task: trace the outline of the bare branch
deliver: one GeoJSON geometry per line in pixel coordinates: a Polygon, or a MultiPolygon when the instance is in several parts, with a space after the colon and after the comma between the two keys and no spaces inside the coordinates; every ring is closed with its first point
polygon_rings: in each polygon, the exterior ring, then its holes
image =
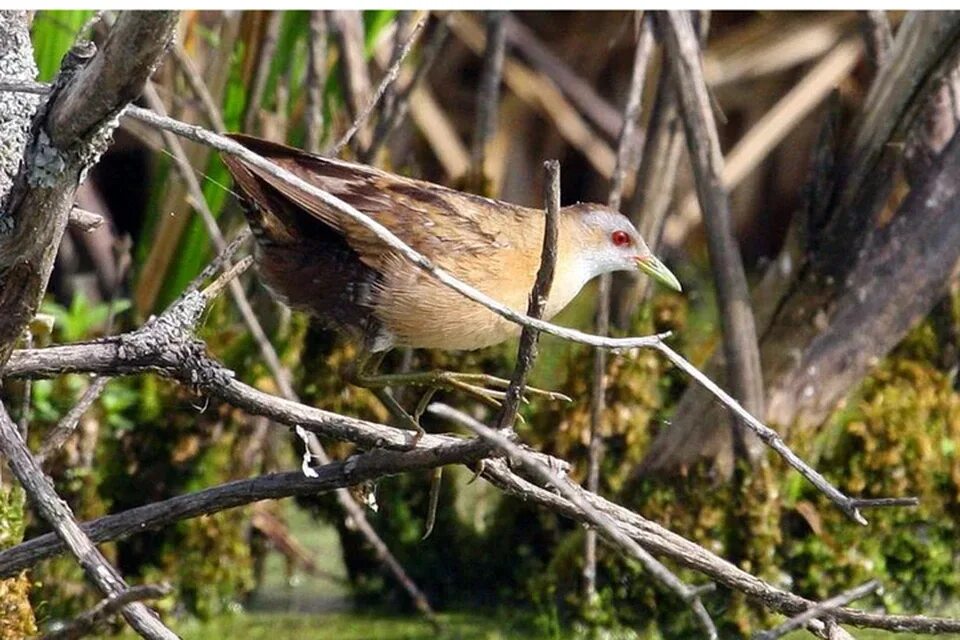
{"type": "MultiPolygon", "coordinates": [[[[557,160],[544,162],[546,176],[545,209],[545,225],[540,262],[533,288],[529,297],[527,316],[534,318],[540,318],[545,307],[553,281],[556,264],[560,201],[560,165],[557,160]]],[[[539,333],[536,329],[526,326],[521,331],[516,365],[504,397],[502,407],[496,422],[498,429],[508,429],[513,427],[528,374],[536,358],[539,333]]]]}
{"type": "MultiPolygon", "coordinates": [[[[0,403],[0,450],[40,516],[53,528],[57,535],[76,558],[90,581],[107,597],[114,597],[128,588],[120,574],[106,560],[80,528],[67,504],[56,494],[51,481],[32,457],[5,409],[0,403]]],[[[139,603],[130,603],[122,608],[123,615],[130,625],[144,638],[171,640],[177,638],[176,634],[166,628],[148,608],[139,603]]]]}
{"type": "Polygon", "coordinates": [[[261,108],[275,53],[283,20],[283,11],[266,11],[266,21],[263,36],[259,41],[258,61],[252,81],[245,110],[244,131],[252,133],[256,131],[258,119],[261,114],[261,108]]]}
{"type": "Polygon", "coordinates": [[[428,16],[423,16],[414,27],[402,48],[400,54],[387,71],[381,81],[375,93],[371,96],[361,112],[357,114],[350,127],[326,155],[333,156],[338,156],[350,141],[360,128],[364,127],[370,115],[388,88],[394,84],[404,61],[412,49],[427,22],[428,16]]]}
{"type": "MultiPolygon", "coordinates": [[[[348,460],[331,462],[316,468],[316,477],[308,477],[299,471],[268,474],[254,478],[234,481],[192,493],[151,503],[84,523],[82,528],[94,543],[118,540],[182,520],[214,513],[262,500],[301,496],[314,496],[322,493],[395,474],[432,468],[453,463],[470,464],[489,454],[491,448],[480,440],[438,436],[429,442],[422,442],[409,451],[376,450],[351,456],[348,460]]],[[[65,544],[53,534],[44,534],[0,552],[0,577],[12,576],[42,560],[64,552],[65,544]]]]}
{"type": "Polygon", "coordinates": [[[156,584],[138,585],[126,589],[113,596],[103,599],[91,609],[72,620],[62,627],[43,636],[43,640],[76,640],[94,632],[99,624],[114,614],[124,606],[130,603],[160,598],[172,592],[172,586],[167,583],[156,584]]]}
{"type": "Polygon", "coordinates": [[[34,456],[38,464],[42,466],[51,454],[59,450],[74,432],[82,416],[98,398],[111,378],[105,376],[101,376],[94,379],[84,392],[79,400],[58,422],[46,435],[38,453],[34,456]]]}
{"type": "Polygon", "coordinates": [[[326,81],[327,21],[323,11],[311,11],[309,17],[308,56],[307,76],[306,80],[305,147],[308,152],[317,153],[321,150],[320,142],[323,132],[323,98],[326,81]]]}
{"type": "Polygon", "coordinates": [[[825,614],[829,615],[835,609],[846,606],[852,602],[874,593],[880,588],[880,581],[872,580],[864,584],[844,592],[811,607],[802,613],[795,616],[773,629],[754,634],[754,640],[776,640],[790,632],[800,628],[810,621],[816,618],[822,618],[825,614]]]}
{"type": "MultiPolygon", "coordinates": [[[[340,66],[347,103],[352,120],[357,120],[370,99],[371,87],[369,73],[364,57],[364,35],[362,19],[358,11],[335,10],[328,13],[328,19],[335,32],[340,50],[340,66]]],[[[360,148],[366,148],[370,143],[370,135],[368,129],[362,128],[359,133],[357,142],[360,148]]]]}
{"type": "MultiPolygon", "coordinates": [[[[622,118],[622,127],[619,136],[615,167],[611,182],[608,204],[614,210],[620,210],[625,175],[635,173],[637,159],[640,155],[635,148],[635,132],[647,70],[654,43],[653,31],[649,18],[645,18],[639,11],[635,19],[640,20],[640,31],[635,51],[630,84],[622,118]]],[[[605,350],[595,350],[590,400],[590,429],[588,451],[587,489],[597,494],[599,490],[599,471],[603,455],[603,440],[600,431],[606,404],[605,400],[607,359],[605,350]]],[[[603,274],[599,282],[596,312],[595,330],[598,335],[609,335],[610,326],[612,274],[603,274]]],[[[594,530],[588,530],[584,542],[584,591],[589,601],[595,596],[596,538],[594,530]]]]}
{"type": "Polygon", "coordinates": [[[875,71],[885,64],[893,44],[893,36],[890,22],[884,10],[862,10],[860,24],[863,39],[867,52],[867,58],[875,71]]]}
{"type": "Polygon", "coordinates": [[[496,129],[496,123],[500,102],[500,88],[506,44],[506,30],[505,25],[506,11],[496,10],[486,12],[486,37],[483,68],[476,96],[476,115],[471,148],[471,163],[477,186],[482,186],[485,181],[485,166],[486,148],[496,129]]]}
{"type": "Polygon", "coordinates": [[[170,48],[171,55],[179,67],[192,91],[199,100],[202,107],[202,112],[216,132],[226,132],[226,125],[221,114],[221,110],[208,88],[206,83],[190,57],[179,43],[170,48]]]}
{"type": "Polygon", "coordinates": [[[576,486],[566,477],[556,473],[534,456],[530,454],[515,443],[508,433],[490,428],[469,416],[446,405],[436,403],[427,408],[431,413],[455,422],[469,429],[504,452],[514,463],[519,464],[534,477],[540,486],[554,488],[583,514],[585,519],[600,530],[606,539],[639,561],[649,573],[661,583],[690,604],[709,638],[717,638],[717,631],[709,615],[699,598],[701,590],[687,586],[629,536],[624,533],[610,517],[602,513],[582,498],[576,486]]]}
{"type": "MultiPolygon", "coordinates": [[[[704,214],[710,259],[720,311],[728,375],[727,380],[737,398],[755,415],[762,415],[764,402],[763,385],[756,331],[745,274],[732,228],[729,201],[721,179],[723,160],[708,93],[703,77],[698,40],[688,16],[678,11],[668,11],[661,22],[665,35],[666,47],[674,78],[699,197],[704,214]]],[[[760,455],[759,442],[747,439],[740,428],[735,427],[736,441],[751,461],[760,455]]]]}

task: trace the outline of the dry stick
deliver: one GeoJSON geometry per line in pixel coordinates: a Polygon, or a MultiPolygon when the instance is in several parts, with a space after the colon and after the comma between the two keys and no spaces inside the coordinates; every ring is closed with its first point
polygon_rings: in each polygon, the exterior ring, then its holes
{"type": "MultiPolygon", "coordinates": [[[[763,415],[763,384],[755,324],[751,308],[746,278],[731,224],[729,199],[721,180],[723,161],[715,122],[700,62],[700,47],[688,15],[677,11],[668,11],[661,21],[668,57],[673,73],[686,135],[687,144],[707,232],[709,255],[720,311],[728,384],[753,415],[763,415]]],[[[761,454],[759,442],[747,438],[739,424],[734,420],[735,446],[752,461],[761,454]]]]}
{"type": "Polygon", "coordinates": [[[582,78],[562,60],[530,29],[514,15],[508,13],[505,19],[507,41],[510,47],[517,50],[535,69],[551,79],[577,109],[611,140],[617,139],[623,126],[622,114],[609,102],[597,93],[593,86],[582,78]]]}
{"type": "Polygon", "coordinates": [[[364,127],[371,113],[387,90],[397,79],[401,66],[413,47],[427,22],[428,16],[424,16],[413,28],[402,49],[399,57],[395,60],[382,79],[376,91],[367,102],[363,109],[354,119],[350,127],[341,138],[325,155],[334,157],[338,156],[359,130],[364,127]]]}
{"type": "MultiPolygon", "coordinates": [[[[612,175],[615,163],[615,154],[604,138],[598,134],[556,86],[549,80],[513,58],[507,57],[504,62],[503,78],[507,87],[525,103],[544,114],[554,125],[561,136],[583,155],[599,174],[608,178],[612,175]]],[[[481,56],[485,48],[485,37],[483,29],[472,17],[464,13],[456,13],[451,16],[451,26],[454,32],[476,55],[481,56]]]]}
{"type": "MultiPolygon", "coordinates": [[[[114,597],[128,588],[119,572],[111,566],[80,528],[69,507],[57,494],[50,479],[44,474],[38,463],[34,460],[2,404],[0,402],[0,450],[27,494],[36,511],[51,527],[78,561],[87,577],[106,597],[114,597]]],[[[133,629],[144,638],[170,640],[179,637],[165,626],[144,604],[130,603],[122,607],[124,617],[133,629]]]]}
{"type": "MultiPolygon", "coordinates": [[[[327,15],[335,31],[340,50],[340,68],[343,79],[343,88],[346,95],[348,107],[353,120],[358,119],[369,99],[371,88],[369,73],[364,56],[364,37],[362,20],[359,11],[334,10],[327,15]]],[[[370,144],[370,133],[364,128],[358,133],[358,147],[362,149],[370,144]]]]}
{"type": "Polygon", "coordinates": [[[326,80],[326,57],[328,35],[326,18],[323,11],[310,11],[309,19],[308,56],[306,84],[305,137],[305,149],[311,153],[319,153],[321,148],[320,143],[324,129],[323,99],[326,80]]]}
{"type": "MultiPolygon", "coordinates": [[[[661,67],[656,90],[656,97],[649,123],[649,132],[646,137],[645,154],[640,168],[637,187],[629,207],[631,217],[652,253],[658,254],[665,222],[672,202],[683,148],[683,136],[670,69],[661,67]]],[[[621,329],[628,329],[634,312],[652,286],[651,280],[632,273],[622,273],[614,279],[614,303],[613,322],[621,329]]]]}
{"type": "MultiPolygon", "coordinates": [[[[710,552],[704,548],[623,507],[588,492],[574,484],[570,484],[571,489],[579,492],[582,498],[613,519],[624,532],[658,555],[669,557],[680,565],[701,573],[761,604],[773,610],[790,615],[801,613],[816,603],[769,584],[710,552]]],[[[503,460],[488,460],[484,470],[484,478],[504,492],[527,502],[532,502],[578,522],[588,523],[583,513],[570,502],[514,474],[503,460]]],[[[904,616],[877,614],[851,609],[837,609],[832,617],[842,623],[887,630],[936,634],[960,631],[960,620],[947,618],[930,618],[923,616],[904,616]]]]}
{"type": "MultiPolygon", "coordinates": [[[[757,167],[802,121],[834,91],[838,83],[852,72],[862,53],[862,44],[858,38],[851,37],[841,42],[825,56],[765,114],[761,117],[724,157],[721,178],[722,184],[728,191],[733,189],[757,167]]],[[[690,192],[684,196],[678,208],[679,215],[672,217],[665,231],[665,241],[672,246],[679,246],[687,235],[699,221],[699,212],[696,193],[690,192]]]]}
{"type": "Polygon", "coordinates": [[[803,627],[806,623],[815,618],[822,618],[825,614],[829,615],[833,610],[847,605],[853,602],[876,592],[882,586],[878,580],[871,580],[862,585],[846,591],[813,606],[807,610],[772,629],[754,634],[753,640],[776,640],[792,631],[803,627]]]}
{"type": "MultiPolygon", "coordinates": [[[[608,206],[615,210],[620,210],[625,175],[636,172],[636,160],[639,156],[635,147],[635,130],[640,111],[642,94],[654,42],[654,37],[650,18],[642,16],[642,11],[638,16],[640,20],[640,31],[636,46],[628,95],[621,120],[623,124],[619,135],[615,167],[608,199],[608,206]]],[[[599,471],[603,455],[603,438],[601,434],[605,404],[607,356],[606,351],[594,350],[590,406],[590,429],[588,451],[587,489],[594,493],[599,493],[599,471]]],[[[591,529],[586,532],[584,540],[583,590],[587,602],[592,602],[596,595],[596,532],[591,529]]],[[[598,335],[608,335],[610,328],[612,274],[603,274],[599,283],[596,314],[595,330],[598,335]]]]}
{"type": "Polygon", "coordinates": [[[862,524],[866,522],[857,510],[857,506],[882,506],[874,501],[857,502],[834,487],[819,473],[796,456],[775,432],[752,415],[704,374],[667,346],[663,341],[669,334],[624,338],[611,338],[594,335],[556,325],[518,313],[434,265],[430,260],[407,245],[385,227],[347,203],[279,167],[235,142],[199,127],[159,116],[148,110],[130,106],[125,110],[125,114],[155,127],[164,129],[231,154],[338,210],[346,216],[369,229],[378,239],[416,266],[452,289],[514,323],[529,326],[564,339],[596,347],[617,350],[641,348],[656,348],[719,399],[783,457],[792,466],[800,472],[853,519],[862,524]]]}
{"type": "Polygon", "coordinates": [[[769,16],[759,16],[742,28],[734,28],[720,35],[704,53],[704,74],[709,86],[713,89],[730,87],[731,92],[736,84],[771,76],[800,66],[825,54],[850,32],[855,18],[848,12],[835,11],[814,15],[807,13],[794,16],[782,12],[769,16]]]}
{"type": "Polygon", "coordinates": [[[884,10],[861,10],[860,27],[867,53],[867,58],[875,71],[884,65],[893,44],[893,36],[890,22],[884,10]]]}
{"type": "MultiPolygon", "coordinates": [[[[440,465],[475,463],[491,454],[491,447],[478,438],[465,439],[448,436],[435,436],[426,441],[426,437],[412,449],[405,451],[375,450],[353,455],[346,460],[332,462],[316,468],[316,477],[308,477],[298,471],[265,474],[257,477],[232,481],[190,493],[150,503],[98,518],[83,524],[83,530],[97,543],[119,540],[182,520],[215,513],[259,501],[297,496],[312,496],[364,482],[402,473],[434,468],[440,465]]],[[[10,577],[47,558],[64,552],[64,544],[53,534],[47,533],[0,552],[0,577],[10,577]]]]}
{"type": "MultiPolygon", "coordinates": [[[[558,223],[560,204],[560,165],[558,161],[552,160],[544,163],[546,184],[545,201],[545,225],[539,266],[535,281],[529,297],[527,315],[533,318],[540,318],[544,310],[554,278],[557,256],[558,223]]],[[[509,385],[504,396],[501,410],[496,421],[497,429],[509,429],[513,427],[528,374],[532,367],[537,356],[538,330],[525,325],[521,332],[516,365],[509,385]]]]}
{"type": "Polygon", "coordinates": [[[45,437],[39,451],[35,456],[37,463],[43,466],[50,455],[59,450],[74,432],[82,416],[98,398],[111,377],[106,376],[99,376],[88,386],[79,400],[58,422],[45,437]]]}
{"type": "MultiPolygon", "coordinates": [[[[387,68],[393,67],[401,57],[408,34],[409,24],[414,12],[409,10],[398,11],[394,23],[393,45],[389,62],[387,68]]],[[[394,82],[388,86],[379,104],[377,122],[379,126],[395,110],[398,93],[398,82],[394,82]]],[[[362,156],[370,155],[370,149],[365,149],[362,156]]],[[[376,130],[373,137],[376,138],[376,130]]]]}
{"type": "Polygon", "coordinates": [[[259,61],[255,69],[244,118],[244,131],[251,133],[255,132],[255,128],[260,114],[262,103],[270,74],[270,70],[278,42],[283,16],[283,11],[268,11],[267,16],[267,21],[264,33],[259,49],[259,61]]]}
{"type": "Polygon", "coordinates": [[[496,123],[500,100],[500,88],[503,72],[503,67],[506,45],[505,10],[486,11],[486,38],[484,56],[484,63],[476,98],[476,114],[471,151],[471,170],[476,180],[476,187],[483,187],[485,180],[485,166],[486,148],[496,129],[496,123]]]}
{"type": "Polygon", "coordinates": [[[378,121],[371,144],[360,156],[363,161],[368,163],[373,161],[380,149],[387,141],[392,133],[407,114],[410,108],[412,95],[428,72],[437,58],[449,32],[446,16],[435,29],[424,49],[420,63],[407,85],[396,99],[384,118],[378,121]]]}
{"type": "MultiPolygon", "coordinates": [[[[387,546],[366,519],[363,507],[357,504],[347,489],[341,489],[336,492],[338,501],[390,571],[409,593],[416,606],[428,617],[432,617],[433,612],[425,595],[410,578],[387,546]]],[[[243,288],[236,279],[228,279],[228,284],[233,299],[282,395],[292,401],[299,402],[298,398],[291,384],[291,377],[284,366],[257,318],[243,288]]],[[[167,131],[163,131],[162,135],[175,160],[175,164],[199,212],[213,244],[223,257],[228,247],[212,213],[209,208],[195,173],[178,138],[167,131]]],[[[306,434],[303,440],[310,455],[325,464],[330,460],[319,440],[312,434],[306,434]]],[[[149,83],[145,91],[146,100],[154,109],[162,112],[164,106],[149,83]]],[[[229,267],[229,255],[221,260],[229,267]]]]}
{"type": "MultiPolygon", "coordinates": [[[[504,452],[511,460],[522,465],[536,480],[541,487],[554,487],[565,498],[575,505],[592,525],[601,531],[610,542],[638,560],[651,575],[690,605],[709,638],[717,638],[716,627],[699,598],[704,588],[692,588],[680,580],[634,540],[622,531],[611,517],[601,512],[581,497],[578,490],[568,478],[556,473],[531,453],[523,449],[504,432],[489,427],[467,415],[442,403],[433,403],[428,409],[431,413],[455,422],[469,429],[504,452]]],[[[710,590],[714,585],[707,585],[710,590]]]]}
{"type": "MultiPolygon", "coordinates": [[[[32,402],[32,381],[28,380],[24,382],[21,400],[21,413],[18,425],[20,435],[24,442],[28,441],[30,417],[32,402]]],[[[33,332],[29,324],[25,329],[24,342],[24,348],[30,349],[34,347],[33,332]]]]}
{"type": "Polygon", "coordinates": [[[191,58],[184,49],[182,44],[178,43],[171,48],[170,52],[195,96],[200,102],[204,116],[216,132],[225,132],[227,128],[219,109],[202,76],[191,58]]]}
{"type": "Polygon", "coordinates": [[[64,626],[48,633],[43,636],[41,640],[76,640],[94,632],[99,624],[129,603],[161,598],[172,592],[172,586],[168,583],[137,585],[126,589],[115,595],[102,600],[88,611],[67,622],[64,626]]]}

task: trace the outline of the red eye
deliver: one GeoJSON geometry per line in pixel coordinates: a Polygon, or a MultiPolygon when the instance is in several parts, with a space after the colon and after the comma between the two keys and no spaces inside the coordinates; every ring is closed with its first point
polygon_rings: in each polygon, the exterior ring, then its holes
{"type": "Polygon", "coordinates": [[[621,230],[616,230],[611,235],[611,240],[614,245],[618,247],[628,247],[632,244],[632,240],[629,234],[625,231],[621,230]]]}

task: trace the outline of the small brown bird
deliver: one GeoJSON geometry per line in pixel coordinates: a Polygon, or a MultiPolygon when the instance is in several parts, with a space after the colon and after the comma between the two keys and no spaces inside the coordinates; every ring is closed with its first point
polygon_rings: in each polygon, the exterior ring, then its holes
{"type": "MultiPolygon", "coordinates": [[[[365,354],[381,354],[396,346],[450,350],[472,350],[492,345],[519,334],[520,327],[445,286],[382,243],[370,230],[334,209],[233,156],[223,154],[224,161],[246,199],[246,215],[257,240],[256,261],[261,279],[277,298],[356,338],[365,354]]],[[[371,167],[328,158],[250,136],[234,134],[230,138],[370,216],[442,269],[519,312],[524,312],[540,263],[545,214],[542,210],[518,206],[391,174],[371,167]]],[[[562,310],[591,278],[612,271],[643,271],[679,292],[679,281],[651,252],[630,221],[620,213],[598,204],[576,204],[560,210],[556,270],[544,315],[547,320],[562,310]]],[[[361,364],[356,381],[365,386],[387,386],[393,383],[449,386],[468,391],[478,379],[488,384],[494,377],[449,373],[367,376],[361,364]]]]}

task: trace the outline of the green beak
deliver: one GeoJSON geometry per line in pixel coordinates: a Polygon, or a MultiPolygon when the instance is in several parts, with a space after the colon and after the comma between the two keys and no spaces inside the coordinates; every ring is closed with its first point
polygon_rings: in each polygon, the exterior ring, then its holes
{"type": "Polygon", "coordinates": [[[681,284],[675,276],[659,259],[651,255],[650,256],[637,259],[638,268],[664,285],[679,292],[682,291],[681,284]]]}

